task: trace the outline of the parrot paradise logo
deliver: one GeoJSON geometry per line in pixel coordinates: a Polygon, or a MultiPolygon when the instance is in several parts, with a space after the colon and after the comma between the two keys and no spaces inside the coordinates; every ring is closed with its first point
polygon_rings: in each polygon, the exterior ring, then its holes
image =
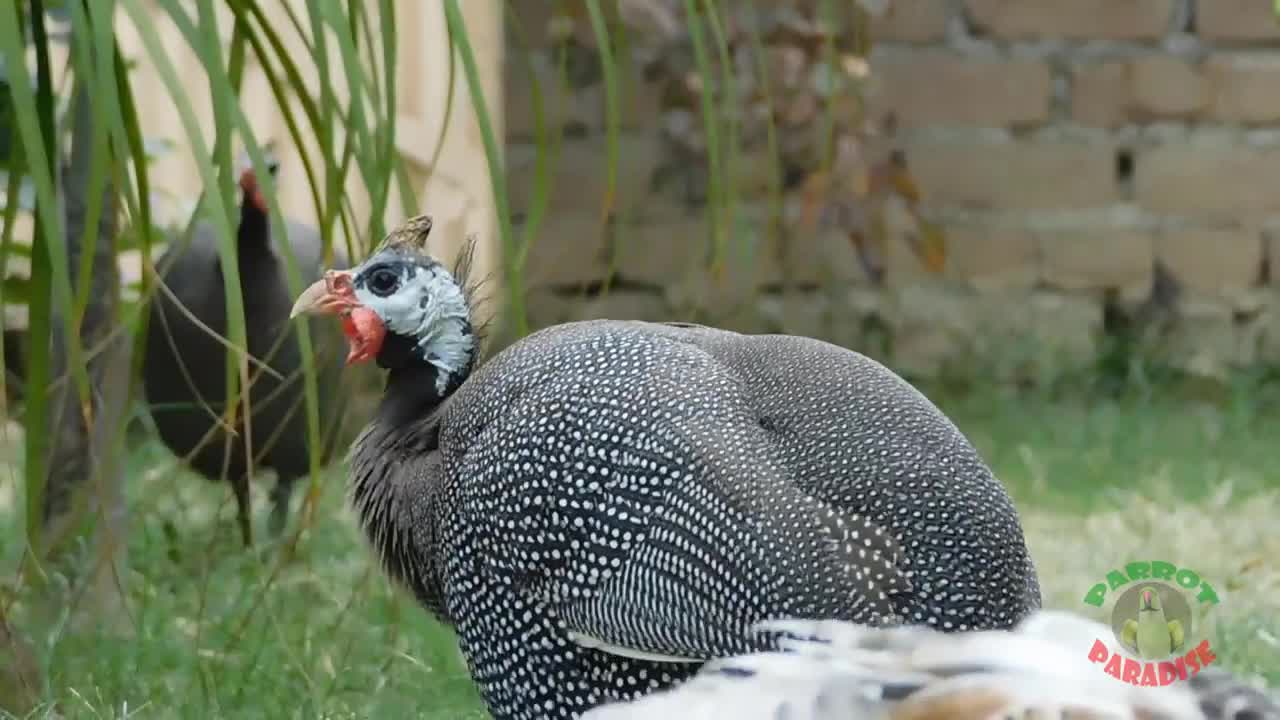
{"type": "Polygon", "coordinates": [[[1088,656],[1090,661],[1118,680],[1137,686],[1167,686],[1176,681],[1184,681],[1217,660],[1207,638],[1196,641],[1193,624],[1193,605],[1217,606],[1219,599],[1213,587],[1196,571],[1164,561],[1138,561],[1110,571],[1084,595],[1084,604],[1102,609],[1109,593],[1117,593],[1111,609],[1111,626],[1120,647],[1115,652],[1101,639],[1095,639],[1088,656]]]}

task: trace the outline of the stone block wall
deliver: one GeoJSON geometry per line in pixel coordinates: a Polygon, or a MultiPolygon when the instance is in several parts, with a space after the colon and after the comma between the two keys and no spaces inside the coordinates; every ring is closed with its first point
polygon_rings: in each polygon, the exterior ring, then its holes
{"type": "Polygon", "coordinates": [[[1141,330],[1144,353],[1211,376],[1280,358],[1280,278],[1270,270],[1280,253],[1280,27],[1267,0],[891,0],[886,13],[874,19],[855,11],[823,16],[817,1],[733,5],[787,9],[772,17],[729,9],[730,26],[760,28],[760,64],[734,56],[735,75],[760,70],[759,86],[772,88],[776,152],[753,136],[751,105],[740,112],[741,144],[730,173],[739,204],[727,219],[732,248],[710,263],[705,140],[691,130],[703,122],[678,3],[636,3],[665,10],[646,14],[620,1],[632,59],[622,65],[623,106],[616,185],[606,213],[605,89],[586,13],[557,14],[555,2],[515,1],[520,29],[508,33],[507,106],[508,180],[518,221],[527,221],[539,166],[531,78],[542,87],[542,129],[557,136],[551,195],[530,259],[530,306],[534,325],[595,316],[702,320],[744,330],[798,332],[845,344],[919,376],[977,370],[1023,381],[1090,366],[1110,332],[1141,330]],[[921,201],[918,216],[904,197],[874,191],[876,163],[892,155],[903,161],[921,201]],[[947,256],[941,273],[927,272],[916,250],[925,222],[942,227],[947,256]],[[816,184],[854,202],[824,201],[836,220],[805,224],[800,218],[816,184]],[[870,267],[853,238],[871,227],[882,231],[879,267],[870,267]],[[834,122],[835,164],[826,167],[812,136],[834,122]],[[814,92],[838,63],[849,80],[839,92],[814,92]],[[826,55],[803,37],[805,30],[832,34],[837,52],[826,55]],[[871,53],[860,45],[869,22],[871,53]]]}

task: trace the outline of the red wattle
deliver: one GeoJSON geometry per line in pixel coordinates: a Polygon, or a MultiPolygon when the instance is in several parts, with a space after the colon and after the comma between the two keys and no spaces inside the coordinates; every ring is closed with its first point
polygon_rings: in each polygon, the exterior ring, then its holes
{"type": "Polygon", "coordinates": [[[377,357],[386,334],[385,325],[375,312],[365,307],[356,307],[347,312],[343,313],[341,318],[343,331],[348,339],[350,349],[346,361],[348,365],[361,362],[377,357]]]}

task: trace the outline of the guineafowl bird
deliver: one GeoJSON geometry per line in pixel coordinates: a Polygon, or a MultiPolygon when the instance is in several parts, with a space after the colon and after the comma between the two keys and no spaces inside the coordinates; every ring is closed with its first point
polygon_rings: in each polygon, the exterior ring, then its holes
{"type": "Polygon", "coordinates": [[[1280,720],[1280,701],[1215,667],[1199,670],[1186,681],[1153,688],[1125,683],[1105,673],[1101,665],[1090,661],[1088,649],[1095,638],[1112,638],[1110,627],[1062,611],[1039,611],[1010,632],[997,630],[944,634],[925,626],[873,628],[836,621],[780,621],[762,624],[758,630],[774,639],[774,650],[709,661],[694,678],[673,689],[654,693],[637,701],[614,703],[585,712],[583,720],[887,720],[987,720],[991,718],[1165,718],[1169,720],[1280,720]]]}
{"type": "Polygon", "coordinates": [[[872,624],[920,623],[946,630],[1008,628],[1041,603],[1038,582],[1011,499],[956,427],[910,385],[867,357],[817,340],[785,336],[749,336],[691,324],[595,321],[559,325],[529,335],[478,367],[479,334],[473,321],[468,249],[452,272],[425,253],[431,218],[421,215],[393,232],[369,258],[349,271],[331,271],[301,294],[292,312],[336,314],[349,339],[351,363],[373,359],[388,372],[382,404],[352,449],[352,498],[357,517],[385,569],[438,618],[456,628],[462,652],[495,719],[573,717],[606,701],[634,698],[690,676],[708,659],[755,649],[751,626],[774,617],[833,618],[872,624]]]}
{"type": "MultiPolygon", "coordinates": [[[[152,417],[164,444],[199,473],[212,480],[226,477],[233,487],[243,543],[252,544],[243,405],[234,416],[234,436],[226,431],[226,347],[223,343],[228,331],[218,235],[211,224],[203,221],[194,227],[189,244],[175,243],[156,263],[167,292],[158,291],[151,303],[143,371],[144,388],[152,417]]],[[[238,262],[250,359],[249,430],[254,469],[271,468],[276,473],[270,529],[277,536],[286,524],[294,481],[310,471],[303,371],[296,329],[289,321],[291,298],[286,273],[288,260],[271,237],[267,204],[251,167],[245,167],[239,180],[243,195],[237,236],[238,262]]],[[[327,460],[336,442],[336,429],[345,399],[340,381],[342,337],[330,323],[311,323],[324,443],[320,455],[327,460]]],[[[321,237],[314,228],[289,220],[287,241],[306,284],[318,277],[323,263],[321,237]]],[[[347,266],[343,254],[335,248],[335,265],[347,266]]],[[[274,176],[278,166],[273,158],[268,165],[274,176]]]]}

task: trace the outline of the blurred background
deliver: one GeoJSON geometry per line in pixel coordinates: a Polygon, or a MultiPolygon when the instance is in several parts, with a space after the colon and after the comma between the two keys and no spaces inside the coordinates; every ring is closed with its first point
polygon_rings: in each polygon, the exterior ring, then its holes
{"type": "Polygon", "coordinates": [[[0,464],[0,717],[485,717],[449,634],[383,577],[345,507],[345,451],[381,392],[377,372],[347,372],[340,390],[321,375],[335,354],[319,337],[281,341],[295,353],[261,374],[253,340],[335,254],[358,261],[398,222],[424,211],[434,217],[430,250],[448,262],[474,233],[480,272],[489,278],[490,354],[540,326],[591,318],[694,321],[752,333],[784,332],[821,338],[876,358],[914,383],[974,442],[1017,501],[1048,605],[1084,613],[1083,594],[1112,568],[1154,558],[1193,568],[1217,587],[1223,602],[1201,618],[1223,663],[1239,674],[1280,685],[1279,475],[1274,461],[1280,348],[1280,128],[1280,23],[1265,0],[725,0],[20,0],[0,4],[0,180],[4,387],[0,464]],[[246,437],[240,390],[276,370],[299,380],[280,396],[298,410],[309,444],[292,458],[306,467],[283,532],[267,529],[273,468],[246,469],[253,545],[243,544],[233,482],[204,482],[164,437],[145,387],[167,379],[150,362],[149,308],[166,297],[218,340],[196,368],[221,382],[209,416],[246,437]],[[244,249],[251,218],[265,218],[281,270],[267,281],[244,249]],[[205,262],[164,277],[166,250],[205,262]]]}

